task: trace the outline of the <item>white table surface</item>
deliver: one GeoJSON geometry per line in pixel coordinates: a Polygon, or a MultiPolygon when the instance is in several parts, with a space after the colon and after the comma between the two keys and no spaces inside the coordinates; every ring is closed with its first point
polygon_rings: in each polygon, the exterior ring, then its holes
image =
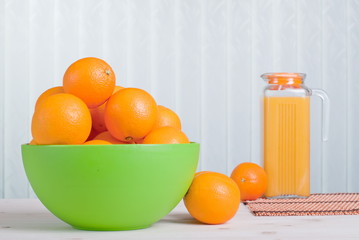
{"type": "Polygon", "coordinates": [[[106,232],[77,230],[58,219],[53,215],[36,199],[2,199],[0,202],[0,240],[21,240],[30,239],[43,240],[59,239],[74,240],[97,239],[101,240],[114,239],[187,239],[257,239],[326,239],[359,239],[359,215],[351,216],[320,216],[288,217],[254,217],[245,206],[241,204],[240,209],[234,218],[225,224],[219,225],[209,225],[201,224],[194,220],[187,212],[182,202],[167,216],[147,229],[127,231],[110,231],[106,232]]]}

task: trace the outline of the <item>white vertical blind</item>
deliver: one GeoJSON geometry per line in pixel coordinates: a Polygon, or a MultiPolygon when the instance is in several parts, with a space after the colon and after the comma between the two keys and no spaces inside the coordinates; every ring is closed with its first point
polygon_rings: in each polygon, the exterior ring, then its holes
{"type": "MultiPolygon", "coordinates": [[[[251,159],[251,106],[250,102],[251,97],[252,75],[252,30],[252,7],[253,3],[250,1],[232,1],[227,3],[228,16],[227,39],[227,64],[226,68],[227,80],[227,106],[226,110],[227,114],[227,140],[226,144],[227,158],[227,172],[229,173],[238,163],[239,159],[251,159]]],[[[252,159],[257,163],[259,159],[252,159]]]]}
{"type": "Polygon", "coordinates": [[[4,116],[5,104],[5,67],[5,15],[5,2],[0,0],[0,55],[1,53],[0,60],[0,102],[3,102],[0,105],[0,198],[4,196],[5,182],[5,177],[4,173],[5,161],[4,159],[5,155],[4,147],[5,141],[4,128],[5,120],[4,116]]]}
{"type": "Polygon", "coordinates": [[[201,93],[202,97],[201,106],[201,143],[204,149],[211,149],[211,151],[203,151],[202,154],[203,161],[201,167],[210,170],[216,170],[222,172],[226,171],[227,156],[226,151],[227,140],[226,136],[227,132],[226,110],[227,98],[227,89],[226,87],[228,80],[226,72],[227,54],[226,48],[227,40],[226,28],[227,24],[227,18],[226,13],[227,9],[225,0],[220,0],[216,1],[209,1],[202,5],[202,23],[201,28],[202,32],[201,36],[202,52],[202,70],[201,93]]]}
{"type": "Polygon", "coordinates": [[[346,46],[347,42],[347,4],[344,3],[338,4],[338,1],[328,0],[323,13],[322,25],[323,29],[323,39],[322,43],[323,53],[323,63],[322,68],[324,81],[322,87],[326,89],[329,95],[335,99],[330,103],[334,111],[332,115],[333,126],[331,134],[331,140],[324,147],[324,157],[325,161],[323,166],[324,178],[322,185],[323,191],[334,191],[337,189],[347,190],[347,168],[348,164],[347,151],[347,143],[348,103],[347,99],[348,93],[347,58],[347,50],[346,46]],[[335,181],[329,183],[328,179],[335,177],[335,181]]]}
{"type": "Polygon", "coordinates": [[[262,130],[261,95],[264,84],[259,77],[263,72],[304,72],[308,74],[306,85],[313,88],[322,88],[330,94],[332,107],[330,137],[329,142],[321,142],[321,103],[319,99],[312,98],[311,121],[311,183],[313,192],[359,192],[359,163],[356,151],[359,147],[358,141],[359,101],[359,67],[359,0],[184,0],[32,0],[0,0],[0,198],[34,197],[23,170],[20,145],[31,140],[30,127],[34,104],[39,94],[50,87],[60,85],[64,71],[74,60],[89,56],[99,57],[110,63],[116,74],[118,85],[141,88],[150,92],[159,104],[172,108],[181,116],[184,131],[191,140],[201,143],[201,156],[199,170],[210,170],[229,174],[236,165],[246,161],[262,163],[262,130]]]}
{"type": "MultiPolygon", "coordinates": [[[[202,97],[201,92],[202,74],[202,70],[201,66],[202,62],[201,53],[202,53],[201,34],[202,15],[201,14],[201,0],[184,0],[182,1],[176,1],[176,16],[175,20],[176,26],[175,36],[176,50],[175,78],[176,84],[176,98],[177,112],[181,118],[183,129],[192,141],[200,142],[201,136],[201,109],[202,97]]],[[[202,167],[202,162],[200,162],[198,166],[202,167]]]]}
{"type": "Polygon", "coordinates": [[[3,137],[4,141],[4,148],[2,161],[3,169],[3,196],[28,196],[28,184],[22,169],[21,154],[19,147],[21,142],[26,141],[29,137],[29,133],[30,123],[29,118],[31,110],[29,104],[29,91],[30,83],[29,72],[30,74],[29,35],[30,30],[29,26],[30,14],[30,6],[28,2],[20,1],[9,1],[5,3],[5,44],[3,53],[4,67],[4,91],[4,103],[4,121],[2,126],[4,133],[3,137]]]}
{"type": "Polygon", "coordinates": [[[359,75],[359,69],[358,65],[359,61],[359,15],[357,14],[359,10],[359,1],[352,1],[348,3],[348,21],[346,26],[347,34],[347,52],[348,56],[347,69],[347,87],[348,91],[347,96],[347,109],[348,113],[347,118],[348,118],[347,127],[347,168],[348,170],[347,175],[348,183],[347,187],[348,191],[359,191],[358,180],[359,159],[357,151],[359,148],[359,143],[358,139],[359,135],[359,108],[357,103],[359,102],[359,83],[358,79],[359,75]]]}
{"type": "MultiPolygon", "coordinates": [[[[321,0],[316,0],[312,1],[298,1],[298,48],[297,56],[298,62],[298,69],[303,69],[307,74],[306,84],[313,88],[322,88],[323,77],[322,64],[323,60],[322,53],[322,16],[323,8],[321,0]]],[[[319,130],[321,125],[321,114],[317,112],[319,111],[321,106],[320,99],[316,98],[312,98],[311,101],[312,105],[311,112],[311,143],[312,141],[311,148],[311,178],[316,180],[311,182],[311,188],[317,191],[322,191],[323,175],[323,150],[322,152],[323,145],[321,142],[321,131],[319,130]]]]}

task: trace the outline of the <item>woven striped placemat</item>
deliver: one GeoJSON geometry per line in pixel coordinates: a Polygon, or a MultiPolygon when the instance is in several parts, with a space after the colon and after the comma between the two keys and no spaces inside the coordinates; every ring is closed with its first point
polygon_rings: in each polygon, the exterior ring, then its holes
{"type": "Polygon", "coordinates": [[[255,216],[287,216],[326,215],[359,215],[359,193],[331,193],[329,194],[313,194],[307,198],[278,199],[270,199],[262,198],[252,201],[245,201],[244,203],[255,216]]]}

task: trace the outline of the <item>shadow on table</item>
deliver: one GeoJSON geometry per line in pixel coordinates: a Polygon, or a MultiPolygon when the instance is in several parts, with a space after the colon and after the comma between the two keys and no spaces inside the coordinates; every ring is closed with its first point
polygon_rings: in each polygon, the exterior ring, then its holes
{"type": "Polygon", "coordinates": [[[204,225],[198,221],[190,216],[188,213],[171,213],[168,217],[161,220],[159,222],[175,223],[182,224],[200,225],[204,225]]]}
{"type": "MultiPolygon", "coordinates": [[[[65,232],[79,231],[69,225],[48,212],[35,212],[28,213],[6,212],[1,212],[0,216],[0,231],[19,231],[52,232],[65,232]]],[[[190,216],[188,213],[172,213],[156,223],[172,223],[179,224],[200,225],[204,225],[190,216]]]]}
{"type": "Polygon", "coordinates": [[[2,213],[0,220],[0,230],[21,230],[44,231],[68,231],[75,230],[69,225],[53,216],[46,213],[35,213],[37,214],[29,213],[16,213],[10,212],[12,213],[2,213]]]}

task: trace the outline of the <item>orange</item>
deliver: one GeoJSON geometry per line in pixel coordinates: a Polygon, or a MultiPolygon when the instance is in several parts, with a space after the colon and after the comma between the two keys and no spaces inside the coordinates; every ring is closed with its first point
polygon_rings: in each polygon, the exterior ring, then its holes
{"type": "MultiPolygon", "coordinates": [[[[107,129],[105,123],[104,116],[106,104],[107,102],[104,103],[96,108],[90,109],[92,120],[93,127],[96,131],[101,132],[106,131],[107,129]]],[[[113,92],[113,94],[120,90],[121,89],[123,89],[124,88],[120,86],[116,86],[113,92]]]]}
{"type": "Polygon", "coordinates": [[[185,143],[189,143],[189,141],[186,135],[180,130],[176,128],[172,127],[163,127],[152,130],[148,135],[147,135],[143,141],[143,144],[174,144],[185,143]]]}
{"type": "Polygon", "coordinates": [[[199,171],[201,172],[196,172],[194,176],[195,177],[204,173],[211,172],[209,171],[199,171]]]}
{"type": "Polygon", "coordinates": [[[240,205],[240,192],[235,182],[227,176],[223,174],[214,172],[207,171],[205,172],[201,172],[196,174],[188,191],[184,197],[184,204],[191,215],[200,222],[210,224],[221,224],[226,222],[232,218],[236,213],[240,205]]]}
{"type": "Polygon", "coordinates": [[[78,60],[69,66],[64,75],[63,80],[63,86],[66,93],[73,94],[81,99],[86,103],[89,108],[94,108],[99,106],[105,102],[112,94],[115,87],[115,82],[116,80],[114,72],[110,66],[110,65],[101,59],[97,58],[89,57],[78,60]]]}
{"type": "Polygon", "coordinates": [[[95,136],[93,140],[104,140],[109,142],[113,144],[125,144],[125,143],[120,141],[112,136],[108,131],[104,131],[106,132],[99,133],[96,137],[95,136]]]}
{"type": "Polygon", "coordinates": [[[138,139],[140,140],[136,140],[135,143],[138,144],[143,144],[143,140],[145,139],[138,139]]]}
{"type": "Polygon", "coordinates": [[[231,177],[237,184],[241,192],[241,198],[243,201],[248,200],[254,200],[260,197],[265,193],[267,186],[267,175],[263,168],[257,164],[249,162],[245,162],[238,165],[232,172],[231,177]]]}
{"type": "Polygon", "coordinates": [[[39,96],[37,100],[35,105],[35,109],[48,97],[52,95],[60,93],[64,93],[64,91],[63,87],[59,86],[55,87],[48,89],[39,96]]]}
{"type": "Polygon", "coordinates": [[[30,145],[37,145],[37,143],[32,139],[29,144],[30,145]]]}
{"type": "Polygon", "coordinates": [[[125,88],[120,90],[116,93],[108,100],[105,111],[105,120],[106,126],[111,135],[121,141],[133,143],[145,137],[152,129],[156,121],[158,108],[154,98],[147,92],[141,89],[135,88],[125,88]]]}
{"type": "Polygon", "coordinates": [[[88,141],[82,144],[87,145],[113,145],[109,142],[104,140],[92,140],[88,141]]]}
{"type": "Polygon", "coordinates": [[[89,135],[91,130],[91,115],[85,103],[80,99],[73,95],[64,93],[60,93],[48,97],[43,102],[35,111],[33,115],[31,128],[33,139],[37,144],[81,144],[85,142],[89,135]]]}
{"type": "Polygon", "coordinates": [[[158,105],[158,115],[154,128],[158,128],[168,126],[170,126],[178,129],[181,130],[181,123],[180,119],[176,113],[170,109],[165,107],[161,105],[158,105]]]}

